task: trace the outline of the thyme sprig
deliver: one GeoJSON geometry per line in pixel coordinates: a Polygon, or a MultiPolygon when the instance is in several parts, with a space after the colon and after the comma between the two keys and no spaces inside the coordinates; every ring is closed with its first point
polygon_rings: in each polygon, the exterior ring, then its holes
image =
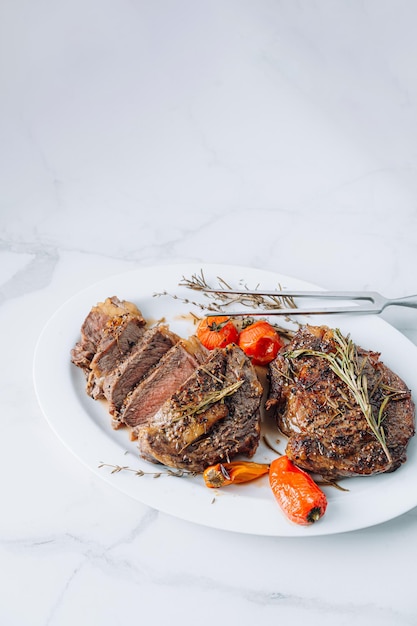
{"type": "MultiPolygon", "coordinates": [[[[186,297],[181,297],[176,294],[172,294],[165,290],[161,292],[153,293],[153,297],[167,296],[179,301],[186,305],[195,307],[201,311],[206,312],[210,312],[227,313],[227,308],[237,304],[247,308],[265,310],[265,314],[272,310],[280,308],[297,308],[293,297],[245,293],[245,291],[255,291],[259,288],[259,284],[253,289],[249,289],[247,285],[240,279],[239,284],[243,292],[240,294],[233,294],[221,293],[224,289],[228,290],[232,289],[229,283],[221,277],[217,277],[218,284],[214,286],[208,283],[202,269],[199,274],[195,273],[189,278],[183,276],[179,284],[180,287],[185,287],[190,290],[201,293],[206,298],[206,302],[198,302],[186,297]]],[[[291,337],[294,334],[289,329],[273,324],[283,336],[291,337]]],[[[280,285],[276,290],[281,290],[280,285]]]]}
{"type": "Polygon", "coordinates": [[[392,460],[391,455],[387,447],[383,425],[385,407],[389,399],[388,395],[382,403],[377,415],[374,414],[369,397],[367,376],[364,372],[364,359],[359,360],[356,347],[354,343],[349,336],[344,337],[339,329],[335,329],[333,334],[335,341],[335,352],[328,353],[309,349],[299,349],[287,352],[289,358],[294,359],[302,355],[319,357],[327,360],[331,369],[348,387],[356,403],[361,410],[367,422],[370,429],[381,446],[390,464],[392,460]]]}
{"type": "MultiPolygon", "coordinates": [[[[217,287],[209,284],[205,278],[203,270],[200,270],[200,274],[194,274],[189,278],[183,277],[179,285],[195,291],[201,292],[209,299],[213,300],[217,309],[222,309],[234,304],[239,304],[248,307],[263,308],[266,310],[281,308],[285,306],[289,308],[297,308],[292,297],[246,293],[236,294],[221,293],[224,289],[228,290],[232,289],[231,285],[221,277],[217,277],[218,283],[217,287]]],[[[241,280],[242,291],[252,291],[241,280]]],[[[254,290],[258,289],[259,285],[257,285],[254,290]]]]}
{"type": "Polygon", "coordinates": [[[158,478],[162,476],[179,477],[189,476],[191,477],[199,474],[196,472],[179,469],[174,470],[169,468],[165,470],[161,471],[153,472],[146,472],[140,469],[137,469],[126,466],[115,465],[101,462],[98,467],[99,469],[107,467],[112,469],[111,474],[118,473],[124,471],[131,472],[140,477],[145,476],[151,476],[154,478],[158,478]]]}

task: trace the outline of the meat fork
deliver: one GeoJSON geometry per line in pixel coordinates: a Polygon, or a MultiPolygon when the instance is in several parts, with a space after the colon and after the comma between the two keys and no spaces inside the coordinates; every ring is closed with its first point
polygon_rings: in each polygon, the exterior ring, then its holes
{"type": "MultiPolygon", "coordinates": [[[[390,306],[400,306],[412,308],[417,308],[417,294],[394,299],[389,299],[376,292],[366,291],[301,291],[293,290],[271,291],[220,289],[207,289],[205,292],[229,295],[250,296],[265,296],[279,298],[283,298],[285,302],[288,298],[315,299],[350,301],[350,305],[343,304],[335,306],[303,306],[295,308],[286,306],[281,308],[246,311],[227,311],[228,316],[237,316],[275,315],[286,316],[320,314],[354,313],[369,314],[379,314],[386,308],[390,306]]],[[[206,316],[216,316],[225,312],[207,312],[206,316]]]]}

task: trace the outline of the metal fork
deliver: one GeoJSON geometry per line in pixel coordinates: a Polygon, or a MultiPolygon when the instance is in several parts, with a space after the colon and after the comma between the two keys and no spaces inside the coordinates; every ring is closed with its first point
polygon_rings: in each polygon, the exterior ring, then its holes
{"type": "MultiPolygon", "coordinates": [[[[220,289],[207,289],[206,292],[230,295],[266,296],[286,299],[287,298],[346,300],[351,301],[350,305],[346,305],[323,307],[318,307],[305,306],[294,308],[289,307],[273,309],[267,309],[248,311],[227,311],[228,316],[241,316],[292,315],[330,314],[345,313],[378,314],[390,306],[400,306],[412,308],[417,308],[417,294],[395,299],[389,299],[376,292],[362,291],[299,291],[293,290],[271,291],[220,289]]],[[[214,316],[225,313],[220,311],[206,313],[207,316],[214,316]]]]}

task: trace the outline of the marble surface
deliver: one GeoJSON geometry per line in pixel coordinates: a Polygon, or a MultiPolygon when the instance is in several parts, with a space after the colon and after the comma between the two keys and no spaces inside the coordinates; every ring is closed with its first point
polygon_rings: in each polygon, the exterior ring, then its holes
{"type": "MultiPolygon", "coordinates": [[[[251,536],[197,526],[153,510],[112,488],[81,465],[51,431],[37,403],[32,382],[32,361],[37,338],[48,319],[69,297],[98,280],[129,269],[171,263],[231,263],[273,270],[331,288],[376,290],[390,297],[417,293],[414,272],[417,260],[417,137],[416,6],[412,0],[310,1],[171,1],[14,0],[0,6],[0,160],[0,326],[2,330],[1,424],[0,623],[9,626],[109,625],[147,620],[156,623],[307,624],[311,625],[406,626],[417,624],[417,604],[412,568],[417,558],[417,508],[377,527],[326,537],[290,538],[251,536]]],[[[391,309],[382,316],[417,345],[417,310],[391,309]]]]}

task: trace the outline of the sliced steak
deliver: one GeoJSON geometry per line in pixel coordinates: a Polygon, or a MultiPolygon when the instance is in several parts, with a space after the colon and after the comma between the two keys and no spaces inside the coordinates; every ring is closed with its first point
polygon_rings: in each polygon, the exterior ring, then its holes
{"type": "Polygon", "coordinates": [[[103,387],[105,376],[112,372],[119,364],[131,351],[143,337],[146,331],[142,319],[129,313],[125,315],[112,318],[107,322],[102,334],[102,337],[97,347],[97,351],[91,361],[87,384],[87,393],[96,399],[104,398],[103,387]]]}
{"type": "Polygon", "coordinates": [[[304,351],[334,354],[339,344],[334,330],[324,327],[305,326],[300,329],[289,344],[282,349],[269,368],[270,390],[267,408],[274,409],[278,426],[289,438],[285,453],[301,468],[331,478],[368,475],[394,471],[406,460],[406,451],[410,438],[415,434],[415,407],[409,390],[403,380],[379,360],[380,355],[353,345],[354,351],[352,355],[367,383],[368,394],[373,414],[376,418],[382,410],[383,428],[390,459],[371,429],[360,407],[348,386],[330,367],[328,359],[304,351]]]}
{"type": "Polygon", "coordinates": [[[101,340],[107,323],[111,320],[128,314],[141,320],[144,326],[145,322],[139,309],[132,303],[113,296],[100,303],[93,307],[83,323],[81,329],[81,337],[71,352],[71,360],[77,366],[85,370],[89,371],[91,361],[96,353],[99,344],[101,340]]]}
{"type": "Polygon", "coordinates": [[[214,350],[208,362],[198,368],[195,372],[163,405],[147,424],[138,430],[138,445],[141,456],[150,461],[164,464],[171,467],[187,469],[198,472],[203,471],[207,466],[217,462],[228,461],[240,453],[248,457],[253,456],[259,444],[260,434],[260,407],[263,389],[251,362],[237,346],[231,345],[223,349],[214,350]]]}
{"type": "Polygon", "coordinates": [[[180,337],[168,329],[167,325],[159,325],[147,330],[141,339],[123,361],[103,379],[103,394],[109,402],[109,411],[112,416],[117,417],[126,397],[152,369],[158,364],[160,360],[180,339],[180,337]]]}
{"type": "Polygon", "coordinates": [[[118,415],[112,422],[115,429],[123,423],[131,429],[132,437],[136,436],[137,428],[141,425],[148,422],[158,410],[165,400],[173,394],[176,390],[195,370],[198,366],[208,358],[208,352],[196,338],[192,337],[188,340],[182,339],[177,343],[162,357],[157,366],[152,369],[151,373],[147,376],[128,394],[118,415]]]}

